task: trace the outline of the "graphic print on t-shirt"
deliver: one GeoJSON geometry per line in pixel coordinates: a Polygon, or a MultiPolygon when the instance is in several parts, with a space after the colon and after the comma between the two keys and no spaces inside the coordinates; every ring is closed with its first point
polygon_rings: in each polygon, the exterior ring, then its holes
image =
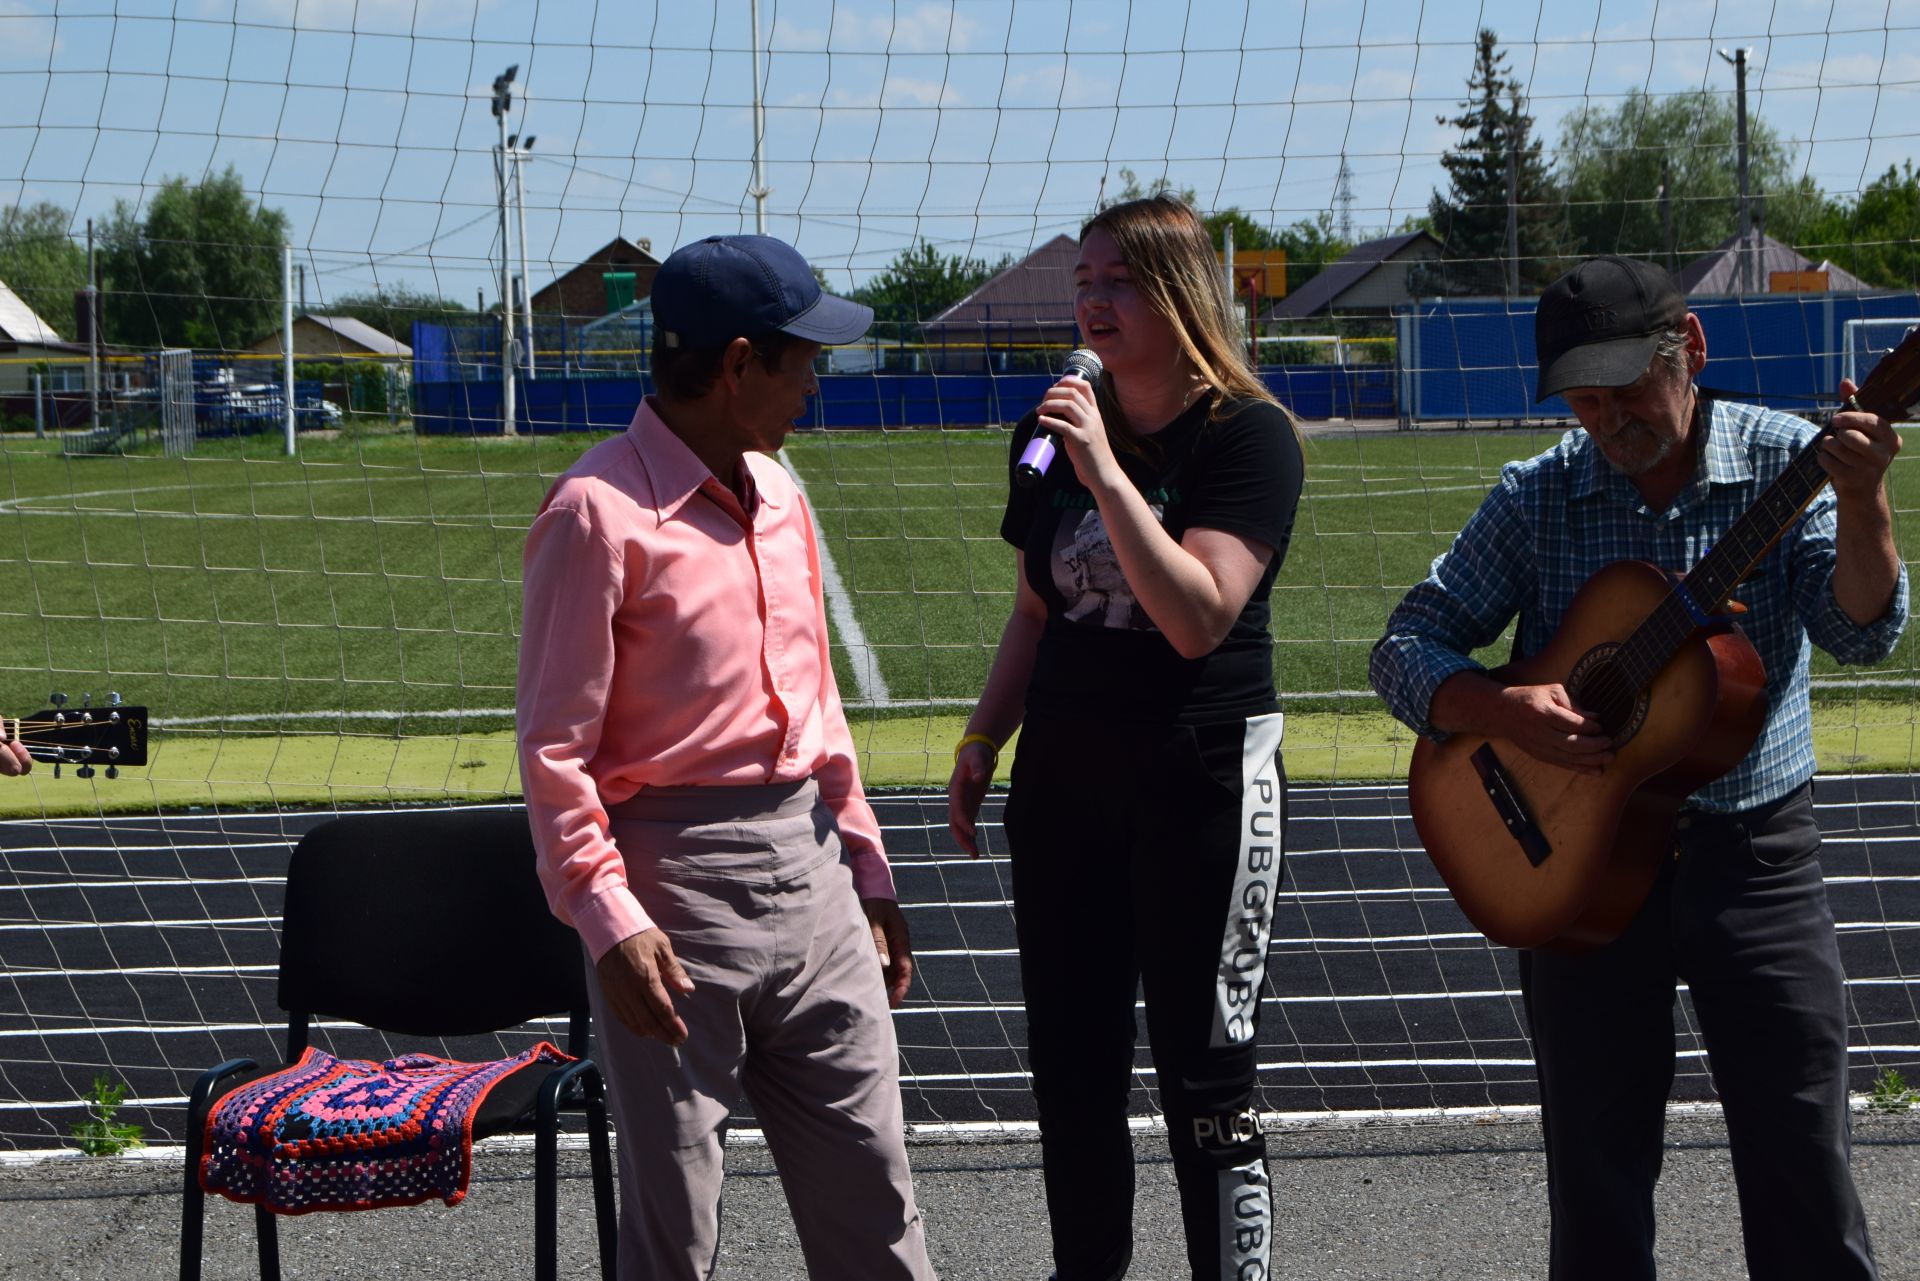
{"type": "MultiPolygon", "coordinates": [[[[1065,603],[1064,616],[1069,621],[1089,623],[1109,628],[1142,631],[1157,630],[1127,585],[1108,532],[1097,508],[1088,508],[1076,520],[1065,514],[1057,527],[1051,562],[1054,584],[1065,603]]],[[[1155,519],[1164,523],[1164,504],[1149,504],[1155,519]]]]}

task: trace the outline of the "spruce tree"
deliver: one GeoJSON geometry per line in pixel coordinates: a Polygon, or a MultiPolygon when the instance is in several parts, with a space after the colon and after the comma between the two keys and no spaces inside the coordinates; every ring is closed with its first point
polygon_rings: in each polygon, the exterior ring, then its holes
{"type": "Polygon", "coordinates": [[[1514,156],[1520,293],[1535,294],[1561,272],[1564,257],[1561,211],[1518,79],[1510,73],[1495,31],[1484,28],[1479,31],[1476,57],[1460,115],[1437,119],[1462,131],[1461,141],[1441,158],[1450,180],[1447,193],[1434,192],[1430,202],[1432,229],[1445,245],[1445,261],[1429,286],[1447,294],[1507,294],[1509,152],[1514,156]]]}

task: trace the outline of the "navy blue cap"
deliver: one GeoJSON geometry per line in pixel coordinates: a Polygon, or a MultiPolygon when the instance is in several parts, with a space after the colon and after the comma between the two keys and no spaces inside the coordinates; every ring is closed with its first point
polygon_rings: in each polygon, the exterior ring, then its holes
{"type": "Polygon", "coordinates": [[[865,334],[873,320],[871,308],[825,293],[799,251],[779,240],[759,235],[711,236],[674,251],[656,273],[650,293],[654,323],[669,345],[697,349],[719,348],[740,337],[754,339],[775,331],[827,345],[848,343],[865,334]]]}

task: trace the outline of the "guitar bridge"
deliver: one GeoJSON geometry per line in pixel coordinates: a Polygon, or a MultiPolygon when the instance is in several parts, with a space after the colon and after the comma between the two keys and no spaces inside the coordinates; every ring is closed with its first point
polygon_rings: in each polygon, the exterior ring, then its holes
{"type": "Polygon", "coordinates": [[[1534,867],[1539,867],[1552,852],[1551,846],[1531,816],[1494,750],[1488,741],[1471,754],[1470,760],[1500,820],[1534,867]]]}

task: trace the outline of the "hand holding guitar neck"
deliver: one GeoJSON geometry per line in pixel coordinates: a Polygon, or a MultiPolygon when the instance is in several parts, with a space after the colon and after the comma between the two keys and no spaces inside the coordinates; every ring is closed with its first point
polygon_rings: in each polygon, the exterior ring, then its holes
{"type": "Polygon", "coordinates": [[[11,737],[13,732],[9,722],[0,717],[0,776],[18,776],[31,770],[32,758],[24,744],[11,737]]]}

